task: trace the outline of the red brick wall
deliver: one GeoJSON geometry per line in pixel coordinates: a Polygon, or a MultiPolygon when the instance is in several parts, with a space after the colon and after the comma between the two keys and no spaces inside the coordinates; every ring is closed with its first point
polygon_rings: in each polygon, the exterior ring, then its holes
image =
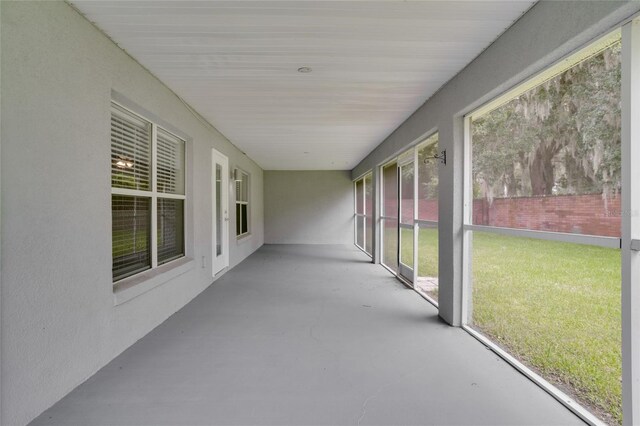
{"type": "MultiPolygon", "coordinates": [[[[419,200],[419,219],[423,220],[436,221],[438,220],[438,200],[419,200]]],[[[408,206],[402,214],[403,223],[412,223],[413,215],[413,207],[412,200],[407,200],[405,203],[403,200],[403,206],[408,206]]],[[[386,212],[397,212],[397,203],[391,200],[386,203],[386,212]]]]}
{"type": "MultiPolygon", "coordinates": [[[[473,224],[545,231],[576,233],[582,234],[619,237],[621,233],[620,229],[621,223],[621,200],[619,195],[605,200],[601,194],[550,196],[495,199],[491,205],[485,199],[476,199],[473,203],[473,224]]],[[[438,200],[419,200],[419,219],[438,221],[438,200]]],[[[403,223],[411,223],[412,210],[402,213],[403,223]]],[[[397,211],[397,202],[388,201],[388,211],[397,211]]]]}
{"type": "Polygon", "coordinates": [[[621,233],[620,229],[621,221],[621,200],[619,195],[605,200],[601,194],[591,194],[587,195],[579,195],[494,199],[491,205],[484,199],[476,199],[473,203],[473,224],[547,231],[577,233],[592,235],[610,236],[619,237],[621,233]]]}

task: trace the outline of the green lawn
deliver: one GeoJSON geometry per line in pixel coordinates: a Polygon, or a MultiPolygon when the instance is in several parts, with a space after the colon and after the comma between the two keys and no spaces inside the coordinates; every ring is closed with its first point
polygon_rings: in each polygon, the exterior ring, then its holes
{"type": "MultiPolygon", "coordinates": [[[[418,277],[429,277],[438,279],[438,233],[437,229],[420,229],[418,248],[419,246],[418,273],[418,277]]],[[[401,258],[406,266],[413,266],[413,231],[409,229],[401,229],[401,258]],[[405,259],[410,260],[405,262],[405,259]]],[[[437,302],[438,300],[438,287],[424,291],[425,293],[437,302]]]]}
{"type": "Polygon", "coordinates": [[[144,232],[135,233],[130,230],[121,230],[117,231],[112,231],[112,255],[114,259],[121,256],[129,255],[135,252],[140,252],[147,249],[147,243],[148,235],[144,232]]]}
{"type": "MultiPolygon", "coordinates": [[[[473,326],[548,380],[572,395],[610,424],[621,424],[621,297],[620,250],[565,243],[561,243],[476,232],[473,238],[473,326]]],[[[420,234],[418,271],[420,276],[437,276],[437,230],[423,229],[420,234]]],[[[411,230],[403,230],[401,248],[407,256],[412,250],[411,230]]]]}
{"type": "Polygon", "coordinates": [[[475,232],[473,240],[473,325],[537,371],[548,380],[565,388],[594,410],[609,423],[621,423],[621,259],[619,250],[573,244],[503,236],[475,232]]]}

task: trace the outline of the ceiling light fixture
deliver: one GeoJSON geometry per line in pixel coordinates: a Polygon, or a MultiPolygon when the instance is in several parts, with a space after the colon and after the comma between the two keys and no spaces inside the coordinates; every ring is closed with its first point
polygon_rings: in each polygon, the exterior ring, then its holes
{"type": "Polygon", "coordinates": [[[305,66],[297,69],[298,72],[303,73],[311,73],[313,68],[305,66]]]}
{"type": "Polygon", "coordinates": [[[133,161],[130,160],[125,158],[118,158],[116,162],[115,163],[116,167],[124,169],[125,168],[133,168],[134,164],[133,161]]]}

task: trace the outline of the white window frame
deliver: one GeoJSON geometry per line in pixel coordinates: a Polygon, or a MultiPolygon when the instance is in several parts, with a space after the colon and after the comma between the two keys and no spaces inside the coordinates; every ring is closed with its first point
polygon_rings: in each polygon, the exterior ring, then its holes
{"type": "Polygon", "coordinates": [[[396,211],[397,217],[386,216],[385,208],[384,201],[385,203],[384,182],[384,169],[392,164],[396,164],[396,176],[398,176],[398,156],[394,156],[391,160],[385,162],[378,166],[379,174],[378,172],[379,178],[378,184],[380,188],[380,196],[379,200],[380,210],[379,220],[380,228],[380,265],[386,269],[399,279],[400,279],[399,268],[399,251],[400,247],[399,242],[400,241],[399,234],[400,227],[399,224],[400,220],[399,201],[396,211]],[[398,262],[398,271],[394,271],[391,266],[386,265],[384,257],[385,249],[385,239],[384,237],[385,221],[392,220],[398,221],[397,233],[396,237],[398,242],[395,256],[398,262]]]}
{"type": "MultiPolygon", "coordinates": [[[[251,234],[251,209],[250,205],[251,187],[251,181],[250,174],[239,168],[236,168],[237,173],[240,173],[241,177],[246,180],[247,184],[246,185],[247,190],[246,197],[246,201],[238,199],[238,195],[237,184],[235,189],[234,194],[236,210],[236,236],[237,240],[241,240],[250,236],[251,234]],[[242,224],[241,218],[242,217],[238,217],[237,211],[238,213],[237,205],[246,205],[247,227],[246,232],[238,234],[237,230],[239,224],[240,228],[242,224]]],[[[240,216],[242,215],[242,209],[240,209],[240,216]]]]}
{"type": "Polygon", "coordinates": [[[366,224],[366,198],[365,179],[368,177],[372,179],[371,172],[367,172],[359,178],[353,181],[354,193],[354,245],[359,249],[370,256],[372,255],[366,251],[366,239],[367,235],[366,224]],[[358,218],[361,218],[363,222],[363,246],[358,245],[357,236],[358,238],[358,231],[357,227],[358,223],[358,218]],[[363,206],[363,213],[358,213],[357,208],[358,198],[357,185],[360,181],[362,186],[362,197],[361,201],[363,206]]]}
{"type": "Polygon", "coordinates": [[[378,200],[380,215],[380,228],[383,229],[383,220],[393,220],[395,219],[382,214],[384,210],[384,183],[383,172],[384,168],[395,162],[398,169],[404,164],[413,163],[414,167],[413,190],[414,193],[413,224],[402,224],[400,220],[401,215],[400,211],[401,207],[400,203],[401,193],[400,175],[398,175],[398,249],[397,253],[398,263],[398,272],[394,271],[388,266],[384,264],[384,240],[382,231],[380,234],[380,264],[403,283],[412,289],[419,295],[437,308],[438,308],[438,302],[417,290],[416,283],[418,278],[419,246],[419,229],[424,228],[439,229],[439,221],[427,220],[423,220],[419,219],[419,211],[418,194],[419,185],[418,166],[419,150],[426,146],[428,140],[435,135],[439,135],[439,130],[435,128],[421,136],[413,146],[390,158],[391,159],[378,165],[379,175],[377,183],[380,189],[380,196],[378,200]],[[409,268],[400,262],[400,228],[413,229],[413,267],[409,268]],[[402,266],[411,270],[412,277],[405,277],[399,272],[402,266]]]}
{"type": "Polygon", "coordinates": [[[111,100],[111,109],[115,105],[136,117],[150,123],[151,127],[151,190],[147,191],[122,188],[111,187],[111,196],[116,195],[142,197],[151,199],[151,221],[150,225],[151,253],[151,268],[123,277],[113,281],[114,287],[123,280],[129,279],[138,275],[165,265],[183,258],[186,256],[186,248],[187,244],[186,233],[186,211],[183,211],[183,252],[181,256],[163,263],[159,265],[158,260],[157,227],[158,221],[157,206],[159,198],[164,199],[170,199],[183,200],[183,209],[186,210],[187,178],[188,166],[186,152],[186,140],[153,120],[131,109],[119,102],[111,100]],[[157,139],[158,129],[170,134],[184,143],[184,194],[174,194],[157,191],[157,139]]]}
{"type": "Polygon", "coordinates": [[[485,336],[471,327],[470,311],[472,307],[472,246],[473,232],[477,231],[507,235],[517,237],[530,238],[621,249],[621,238],[512,228],[494,226],[474,225],[472,221],[473,205],[472,157],[471,152],[472,142],[471,125],[473,118],[487,113],[503,105],[519,95],[554,77],[608,46],[615,40],[620,40],[621,30],[617,29],[583,47],[552,66],[464,116],[464,153],[463,226],[463,260],[462,264],[463,274],[462,303],[462,328],[489,348],[542,388],[589,425],[603,425],[602,421],[569,396],[543,378],[485,336]]]}

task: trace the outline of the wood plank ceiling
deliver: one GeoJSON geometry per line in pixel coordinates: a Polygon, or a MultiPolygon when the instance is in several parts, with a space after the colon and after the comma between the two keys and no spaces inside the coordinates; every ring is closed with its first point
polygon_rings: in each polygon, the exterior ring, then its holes
{"type": "Polygon", "coordinates": [[[532,1],[128,1],[88,1],[72,1],[75,7],[126,51],[165,83],[265,170],[347,170],[354,167],[437,90],[473,59],[532,5],[532,1]],[[311,67],[312,73],[299,73],[299,67],[311,67]]]}

